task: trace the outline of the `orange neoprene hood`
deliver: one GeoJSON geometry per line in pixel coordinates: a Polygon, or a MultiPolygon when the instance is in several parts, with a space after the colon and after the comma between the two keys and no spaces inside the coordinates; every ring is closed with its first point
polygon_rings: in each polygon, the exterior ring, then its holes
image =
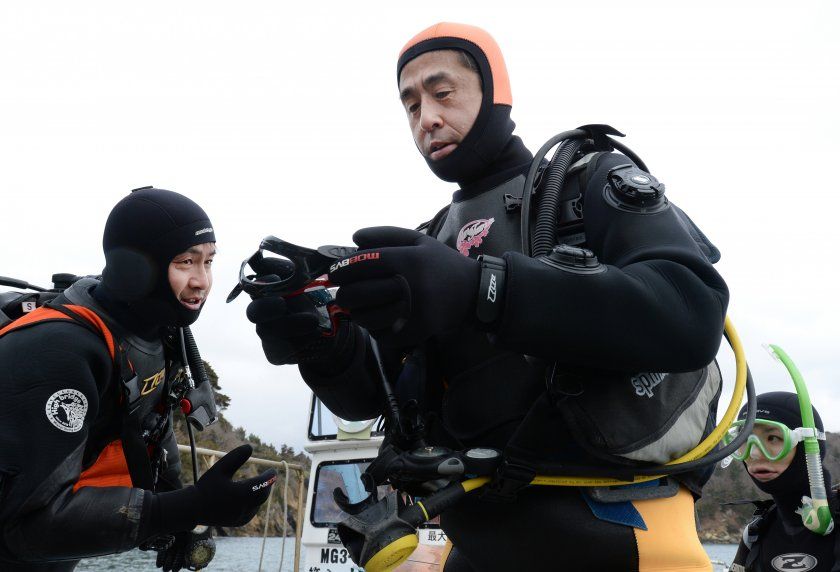
{"type": "Polygon", "coordinates": [[[492,166],[505,154],[516,154],[514,147],[529,155],[519,139],[512,136],[515,125],[510,116],[512,105],[511,88],[507,69],[499,46],[488,32],[474,26],[444,22],[433,25],[417,34],[403,47],[398,58],[397,79],[399,84],[401,71],[408,62],[427,52],[438,50],[460,50],[470,55],[477,65],[482,84],[482,102],[477,116],[470,131],[454,151],[442,159],[435,161],[423,156],[429,167],[439,178],[462,185],[469,184],[487,175],[499,166],[492,166]]]}
{"type": "Polygon", "coordinates": [[[412,38],[400,51],[397,72],[398,80],[402,69],[406,63],[425,52],[441,49],[459,49],[465,51],[474,57],[479,65],[483,79],[492,90],[492,102],[495,104],[512,106],[512,99],[509,77],[502,53],[498,45],[491,35],[481,28],[463,24],[441,22],[423,30],[412,38]]]}

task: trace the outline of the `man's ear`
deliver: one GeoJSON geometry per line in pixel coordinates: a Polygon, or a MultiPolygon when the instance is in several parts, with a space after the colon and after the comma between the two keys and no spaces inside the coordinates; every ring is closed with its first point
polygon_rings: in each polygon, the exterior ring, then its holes
{"type": "Polygon", "coordinates": [[[158,269],[149,256],[133,249],[119,248],[111,250],[106,253],[106,265],[102,276],[103,283],[111,293],[121,301],[130,302],[138,300],[148,296],[153,290],[158,278],[158,269]]]}

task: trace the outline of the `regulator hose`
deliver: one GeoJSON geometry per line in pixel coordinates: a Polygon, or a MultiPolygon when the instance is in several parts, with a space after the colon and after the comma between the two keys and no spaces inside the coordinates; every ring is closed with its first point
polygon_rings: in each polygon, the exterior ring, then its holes
{"type": "Polygon", "coordinates": [[[535,229],[532,241],[532,251],[535,258],[549,253],[557,243],[557,232],[561,194],[566,180],[566,174],[576,153],[583,143],[579,138],[561,142],[546,170],[539,200],[539,204],[535,229]]]}
{"type": "Polygon", "coordinates": [[[530,167],[523,190],[520,224],[521,236],[521,250],[524,255],[531,257],[532,255],[530,235],[530,215],[532,196],[537,173],[544,158],[552,148],[560,142],[569,139],[584,139],[589,133],[582,129],[575,129],[566,131],[554,136],[545,143],[535,155],[530,167]]]}

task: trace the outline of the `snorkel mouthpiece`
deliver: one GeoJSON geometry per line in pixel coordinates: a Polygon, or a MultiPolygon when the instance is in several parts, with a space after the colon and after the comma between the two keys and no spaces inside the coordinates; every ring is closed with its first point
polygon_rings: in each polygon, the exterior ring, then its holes
{"type": "Polygon", "coordinates": [[[803,438],[805,457],[811,496],[802,496],[802,506],[797,511],[801,516],[803,524],[806,528],[817,534],[824,535],[830,534],[834,528],[834,524],[828,504],[826,487],[824,480],[818,440],[818,435],[809,394],[802,375],[790,357],[778,346],[771,344],[764,346],[772,357],[783,364],[791,376],[796,388],[803,427],[810,430],[803,438]]]}

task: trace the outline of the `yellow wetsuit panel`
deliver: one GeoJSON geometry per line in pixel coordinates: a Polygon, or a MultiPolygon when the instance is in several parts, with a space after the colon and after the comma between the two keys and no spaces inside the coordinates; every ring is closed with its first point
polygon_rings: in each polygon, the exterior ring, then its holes
{"type": "Polygon", "coordinates": [[[689,491],[681,487],[677,495],[666,499],[632,501],[648,527],[647,531],[634,529],[638,550],[639,572],[664,572],[668,571],[681,572],[712,572],[712,565],[700,542],[696,531],[694,507],[694,499],[689,491]]]}

